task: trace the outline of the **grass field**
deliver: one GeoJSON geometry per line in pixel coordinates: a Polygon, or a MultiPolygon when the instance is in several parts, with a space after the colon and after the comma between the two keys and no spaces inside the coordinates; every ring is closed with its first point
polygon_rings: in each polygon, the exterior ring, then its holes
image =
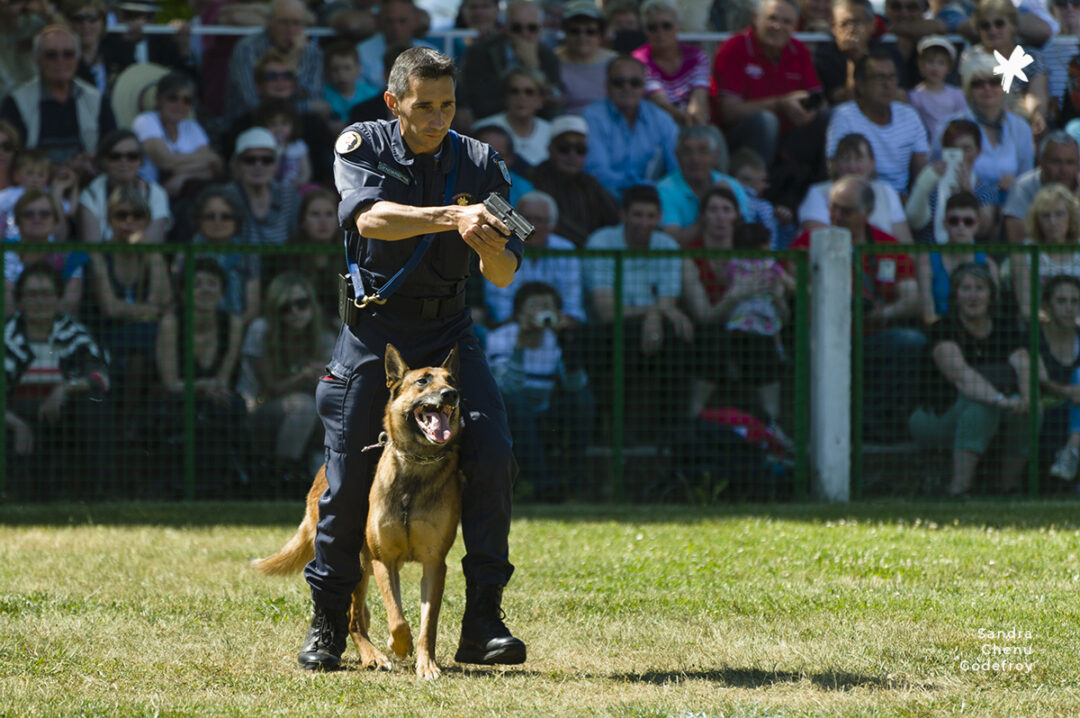
{"type": "MultiPolygon", "coordinates": [[[[347,672],[313,675],[296,669],[295,656],[310,614],[303,578],[267,578],[248,570],[246,559],[276,551],[301,517],[297,503],[0,507],[0,716],[136,715],[563,716],[703,717],[708,716],[1080,716],[1080,520],[1075,502],[877,503],[696,508],[587,506],[519,510],[510,541],[517,572],[505,596],[509,624],[529,645],[529,662],[505,669],[463,668],[452,661],[463,603],[460,539],[453,550],[438,653],[444,676],[434,684],[415,681],[411,658],[380,674],[356,670],[350,643],[347,672]],[[1020,669],[970,670],[986,662],[1021,664],[1020,669]]],[[[418,570],[405,572],[407,614],[416,625],[418,570]]],[[[377,644],[386,636],[382,605],[371,599],[377,644]]]]}

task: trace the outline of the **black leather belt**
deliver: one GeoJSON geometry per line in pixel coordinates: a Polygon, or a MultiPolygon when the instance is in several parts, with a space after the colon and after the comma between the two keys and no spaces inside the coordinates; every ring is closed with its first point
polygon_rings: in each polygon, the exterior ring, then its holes
{"type": "Polygon", "coordinates": [[[395,294],[388,299],[385,304],[377,308],[392,314],[428,320],[441,319],[459,313],[465,306],[465,292],[463,291],[451,297],[433,298],[421,298],[407,297],[395,294]]]}

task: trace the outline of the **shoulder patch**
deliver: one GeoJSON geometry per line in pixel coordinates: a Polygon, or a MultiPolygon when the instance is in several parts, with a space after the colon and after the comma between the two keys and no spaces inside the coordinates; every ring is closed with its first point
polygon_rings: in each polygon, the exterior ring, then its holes
{"type": "Polygon", "coordinates": [[[361,137],[357,131],[349,130],[341,134],[338,138],[335,145],[335,149],[339,154],[344,155],[353,151],[361,145],[361,137]]]}
{"type": "Polygon", "coordinates": [[[508,185],[512,185],[512,182],[509,170],[508,170],[507,166],[503,160],[499,159],[496,162],[504,179],[508,185]]]}

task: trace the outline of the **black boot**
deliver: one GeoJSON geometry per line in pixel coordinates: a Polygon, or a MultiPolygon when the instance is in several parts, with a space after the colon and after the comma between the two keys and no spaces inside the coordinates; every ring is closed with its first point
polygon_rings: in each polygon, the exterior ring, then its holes
{"type": "Polygon", "coordinates": [[[526,659],[526,645],[512,635],[502,620],[505,614],[501,611],[502,585],[466,585],[466,605],[462,623],[461,636],[455,658],[457,662],[489,665],[498,664],[512,665],[524,663],[526,659]]]}
{"type": "Polygon", "coordinates": [[[341,656],[345,648],[348,634],[348,622],[345,609],[334,610],[315,603],[312,620],[303,645],[298,656],[298,662],[301,668],[309,670],[335,670],[339,668],[341,656]]]}

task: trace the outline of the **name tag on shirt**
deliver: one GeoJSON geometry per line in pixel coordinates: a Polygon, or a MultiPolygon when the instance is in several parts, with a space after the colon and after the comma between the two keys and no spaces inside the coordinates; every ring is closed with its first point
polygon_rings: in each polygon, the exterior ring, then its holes
{"type": "Polygon", "coordinates": [[[406,185],[411,185],[411,179],[399,170],[384,162],[380,161],[377,166],[378,170],[383,173],[398,180],[406,185]]]}
{"type": "Polygon", "coordinates": [[[883,258],[878,262],[877,277],[877,281],[885,283],[894,283],[896,279],[896,260],[889,258],[883,258]]]}

